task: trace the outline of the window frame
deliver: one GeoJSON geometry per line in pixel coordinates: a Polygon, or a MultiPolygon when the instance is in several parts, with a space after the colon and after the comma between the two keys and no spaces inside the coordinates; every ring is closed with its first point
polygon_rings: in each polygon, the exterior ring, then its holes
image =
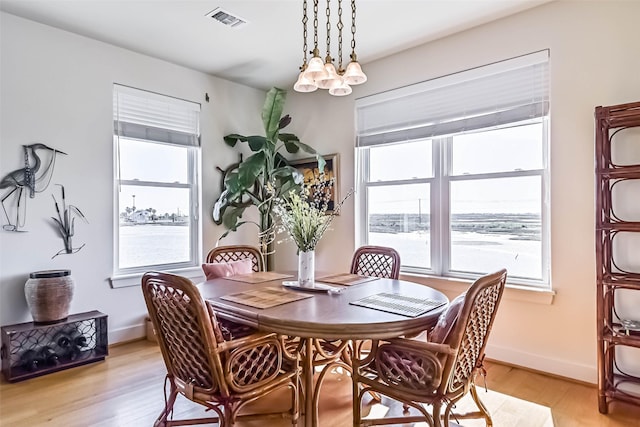
{"type": "MultiPolygon", "coordinates": [[[[356,138],[355,159],[355,180],[359,195],[356,200],[356,217],[355,232],[356,244],[368,244],[369,235],[368,192],[374,186],[427,183],[430,195],[430,268],[402,266],[401,272],[441,277],[445,279],[473,279],[481,275],[451,270],[452,243],[451,238],[451,200],[453,183],[485,179],[497,180],[515,177],[540,176],[540,233],[541,279],[510,276],[509,281],[528,288],[543,291],[551,288],[550,181],[549,147],[550,93],[549,67],[551,54],[548,48],[475,67],[356,99],[355,108],[356,138]],[[524,165],[525,169],[501,172],[459,171],[460,176],[452,174],[452,138],[458,135],[471,134],[517,126],[529,123],[540,123],[541,140],[536,136],[537,142],[542,142],[540,164],[524,165]],[[369,182],[370,168],[368,153],[373,147],[432,140],[431,155],[433,178],[369,182]]],[[[503,185],[498,180],[488,185],[503,185]]],[[[524,181],[523,188],[530,185],[524,181]]]]}
{"type": "MultiPolygon", "coordinates": [[[[116,125],[113,132],[114,173],[113,202],[113,272],[111,283],[113,288],[135,285],[139,284],[139,279],[142,273],[152,270],[169,271],[182,274],[193,279],[201,276],[200,264],[202,257],[201,241],[202,229],[200,210],[201,204],[201,144],[194,145],[161,141],[150,138],[141,138],[123,135],[119,135],[116,125]],[[171,188],[188,189],[189,199],[189,260],[186,261],[121,268],[120,263],[120,214],[122,210],[120,204],[120,189],[122,185],[145,188],[171,188]],[[186,182],[145,181],[134,179],[121,179],[120,172],[120,144],[126,144],[127,140],[144,142],[145,143],[178,147],[186,150],[187,173],[186,182]]],[[[115,110],[113,114],[114,124],[118,121],[115,110]]],[[[121,85],[114,84],[114,94],[121,85]]],[[[168,99],[178,99],[165,95],[160,95],[168,99]]],[[[155,98],[160,94],[149,92],[155,98]]],[[[132,90],[133,88],[124,87],[128,90],[132,90]]],[[[196,139],[199,141],[199,131],[196,139]]],[[[139,90],[142,94],[147,91],[139,90]]]]}
{"type": "MultiPolygon", "coordinates": [[[[387,187],[397,185],[427,183],[430,187],[430,268],[414,267],[401,265],[401,273],[457,279],[473,280],[483,274],[451,270],[451,226],[450,205],[451,183],[455,182],[533,176],[539,176],[541,183],[541,279],[510,276],[510,283],[541,289],[550,289],[550,237],[549,180],[549,116],[545,115],[530,122],[542,124],[542,168],[496,172],[474,173],[458,175],[452,175],[452,144],[454,135],[446,135],[439,137],[414,139],[403,142],[408,143],[424,140],[431,140],[433,177],[423,178],[369,181],[370,172],[369,152],[375,145],[356,148],[356,184],[361,191],[356,199],[356,245],[369,245],[368,238],[369,231],[368,188],[387,187]]],[[[468,133],[478,133],[491,130],[521,126],[518,122],[491,128],[478,129],[468,133]]]]}

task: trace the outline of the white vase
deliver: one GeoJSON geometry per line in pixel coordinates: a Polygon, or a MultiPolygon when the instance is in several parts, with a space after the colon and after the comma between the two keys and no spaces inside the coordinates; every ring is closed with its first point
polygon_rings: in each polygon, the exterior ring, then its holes
{"type": "Polygon", "coordinates": [[[304,252],[302,251],[299,252],[298,261],[298,282],[299,286],[313,287],[315,279],[314,275],[315,269],[315,251],[313,250],[304,252]]]}

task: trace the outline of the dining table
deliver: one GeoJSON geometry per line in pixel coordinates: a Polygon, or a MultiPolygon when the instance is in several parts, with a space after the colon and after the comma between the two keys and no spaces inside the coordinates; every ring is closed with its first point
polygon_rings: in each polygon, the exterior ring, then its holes
{"type": "Polygon", "coordinates": [[[317,353],[322,351],[319,342],[339,342],[338,351],[342,351],[348,342],[362,340],[381,340],[418,334],[433,327],[448,304],[448,299],[443,293],[428,286],[404,280],[355,276],[351,274],[316,274],[316,282],[321,288],[298,288],[295,273],[259,272],[245,275],[215,278],[198,284],[202,297],[211,305],[217,316],[253,327],[260,330],[299,339],[299,356],[302,365],[303,389],[305,393],[303,419],[305,427],[316,427],[318,423],[318,404],[321,379],[314,388],[315,367],[318,363],[317,353]],[[430,305],[423,314],[414,307],[416,301],[427,301],[430,305]]]}

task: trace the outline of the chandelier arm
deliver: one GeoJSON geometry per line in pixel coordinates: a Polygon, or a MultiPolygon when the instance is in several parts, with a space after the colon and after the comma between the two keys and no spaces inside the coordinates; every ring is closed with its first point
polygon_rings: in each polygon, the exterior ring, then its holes
{"type": "Polygon", "coordinates": [[[313,24],[314,30],[314,49],[312,53],[315,56],[317,56],[318,50],[318,0],[314,0],[313,8],[314,14],[314,20],[313,24]]]}
{"type": "Polygon", "coordinates": [[[343,63],[342,62],[342,32],[343,28],[342,15],[342,0],[338,0],[338,25],[337,23],[338,33],[338,74],[342,74],[344,71],[342,67],[343,63]]]}
{"type": "Polygon", "coordinates": [[[330,32],[331,28],[330,15],[330,0],[327,0],[326,5],[326,38],[327,52],[327,56],[326,61],[327,63],[331,61],[330,40],[330,32]]]}
{"type": "Polygon", "coordinates": [[[307,62],[307,51],[308,47],[307,42],[308,35],[307,28],[308,19],[307,14],[307,0],[303,0],[303,17],[302,21],[303,25],[303,64],[301,68],[302,72],[306,68],[307,62]]]}
{"type": "Polygon", "coordinates": [[[355,37],[356,29],[356,9],[355,0],[351,0],[352,20],[351,31],[352,35],[351,46],[352,50],[351,55],[352,60],[355,61],[356,59],[355,47],[356,47],[355,37]]]}

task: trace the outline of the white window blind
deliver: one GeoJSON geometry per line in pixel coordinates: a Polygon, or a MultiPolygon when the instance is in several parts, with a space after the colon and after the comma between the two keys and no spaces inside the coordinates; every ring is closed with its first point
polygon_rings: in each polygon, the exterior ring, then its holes
{"type": "Polygon", "coordinates": [[[114,134],[121,137],[187,146],[200,146],[199,122],[200,104],[176,98],[169,97],[121,85],[114,84],[114,134]]]}
{"type": "Polygon", "coordinates": [[[492,127],[547,115],[549,109],[548,88],[548,71],[549,51],[545,50],[439,78],[356,100],[357,131],[357,146],[370,146],[440,136],[492,127]]]}

